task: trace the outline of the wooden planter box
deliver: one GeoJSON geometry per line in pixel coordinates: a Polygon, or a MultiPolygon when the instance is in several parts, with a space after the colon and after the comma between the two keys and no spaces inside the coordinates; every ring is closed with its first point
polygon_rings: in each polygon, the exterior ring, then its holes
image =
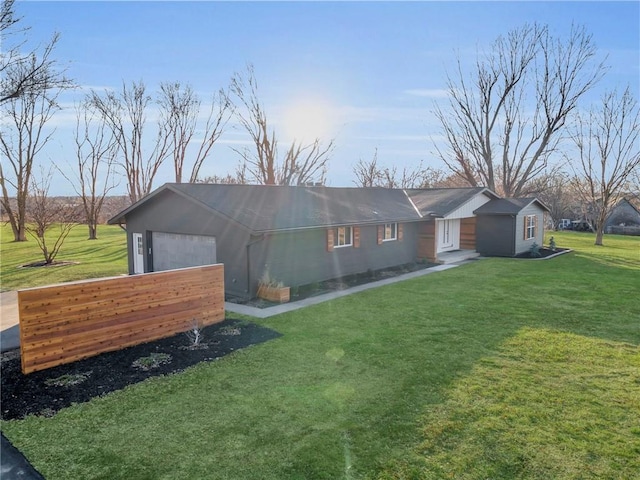
{"type": "Polygon", "coordinates": [[[285,303],[290,301],[290,287],[271,287],[260,285],[258,288],[257,296],[265,300],[275,302],[281,303],[285,303]]]}

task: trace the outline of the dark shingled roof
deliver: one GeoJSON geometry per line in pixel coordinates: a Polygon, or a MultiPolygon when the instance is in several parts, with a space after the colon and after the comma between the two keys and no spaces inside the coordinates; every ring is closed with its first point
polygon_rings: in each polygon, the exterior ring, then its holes
{"type": "Polygon", "coordinates": [[[480,193],[486,192],[491,198],[499,198],[492,192],[484,187],[473,187],[469,188],[444,188],[422,189],[410,189],[406,190],[407,194],[422,216],[430,216],[443,217],[454,211],[480,193]]]}
{"type": "Polygon", "coordinates": [[[281,186],[171,183],[165,185],[111,219],[108,223],[120,223],[130,211],[149,200],[163,191],[171,191],[225,216],[244,226],[254,232],[262,232],[339,225],[416,221],[421,219],[403,190],[380,188],[346,188],[291,186],[281,186]]]}
{"type": "Polygon", "coordinates": [[[478,215],[486,215],[490,214],[495,215],[516,215],[526,207],[535,202],[539,204],[543,210],[549,210],[544,204],[534,197],[528,197],[526,198],[512,198],[494,199],[475,210],[474,213],[478,215]]]}

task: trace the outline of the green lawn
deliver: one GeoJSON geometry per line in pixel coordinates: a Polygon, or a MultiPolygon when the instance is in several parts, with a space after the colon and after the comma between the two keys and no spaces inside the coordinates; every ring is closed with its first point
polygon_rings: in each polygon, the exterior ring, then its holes
{"type": "Polygon", "coordinates": [[[558,245],[576,251],[551,260],[488,259],[259,321],[285,335],[279,339],[238,352],[216,362],[196,366],[179,375],[158,378],[62,411],[50,419],[37,417],[2,423],[2,430],[49,480],[74,478],[93,479],[270,479],[443,478],[566,479],[637,478],[640,471],[640,316],[640,238],[605,235],[605,247],[593,247],[593,234],[553,233],[558,245]]]}
{"type": "MultiPolygon", "coordinates": [[[[55,261],[72,261],[74,264],[41,268],[21,268],[22,265],[43,260],[42,254],[35,240],[31,237],[25,242],[14,242],[10,226],[4,223],[0,229],[0,287],[2,291],[14,290],[20,288],[40,286],[70,281],[118,275],[127,273],[126,233],[118,226],[99,225],[98,230],[98,239],[89,241],[87,227],[79,226],[73,229],[64,243],[55,261]]],[[[55,241],[54,237],[49,236],[51,244],[55,241]]]]}

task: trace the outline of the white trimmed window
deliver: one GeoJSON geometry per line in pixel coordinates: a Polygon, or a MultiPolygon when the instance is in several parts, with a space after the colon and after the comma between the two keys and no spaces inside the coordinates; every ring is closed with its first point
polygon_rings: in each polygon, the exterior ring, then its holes
{"type": "Polygon", "coordinates": [[[347,226],[343,227],[338,227],[337,230],[335,244],[335,248],[341,247],[352,246],[353,244],[353,240],[352,227],[347,226]]]}
{"type": "Polygon", "coordinates": [[[383,226],[385,227],[384,228],[383,241],[390,241],[397,240],[397,223],[388,223],[383,226]]]}
{"type": "Polygon", "coordinates": [[[536,235],[537,215],[526,215],[525,218],[525,227],[524,236],[525,240],[534,239],[536,235]]]}

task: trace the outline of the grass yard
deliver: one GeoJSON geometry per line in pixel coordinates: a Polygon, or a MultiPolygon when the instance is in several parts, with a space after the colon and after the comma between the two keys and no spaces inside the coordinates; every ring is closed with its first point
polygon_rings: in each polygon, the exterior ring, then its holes
{"type": "MultiPolygon", "coordinates": [[[[0,287],[3,292],[23,288],[48,285],[70,281],[127,274],[126,233],[118,226],[98,225],[98,239],[89,242],[87,226],[75,227],[65,241],[55,261],[75,262],[74,264],[41,268],[21,268],[22,265],[43,260],[42,254],[35,240],[29,236],[27,242],[14,242],[10,225],[2,224],[0,228],[0,287]]],[[[56,239],[51,238],[51,245],[56,239]]]]}
{"type": "Polygon", "coordinates": [[[564,232],[553,234],[559,247],[570,247],[576,251],[550,260],[488,259],[259,321],[285,336],[169,377],[160,377],[58,413],[50,418],[36,417],[2,423],[2,431],[19,447],[48,480],[75,478],[92,479],[375,479],[461,478],[476,479],[640,479],[640,267],[640,238],[605,235],[605,247],[593,247],[593,235],[564,232]]]}

